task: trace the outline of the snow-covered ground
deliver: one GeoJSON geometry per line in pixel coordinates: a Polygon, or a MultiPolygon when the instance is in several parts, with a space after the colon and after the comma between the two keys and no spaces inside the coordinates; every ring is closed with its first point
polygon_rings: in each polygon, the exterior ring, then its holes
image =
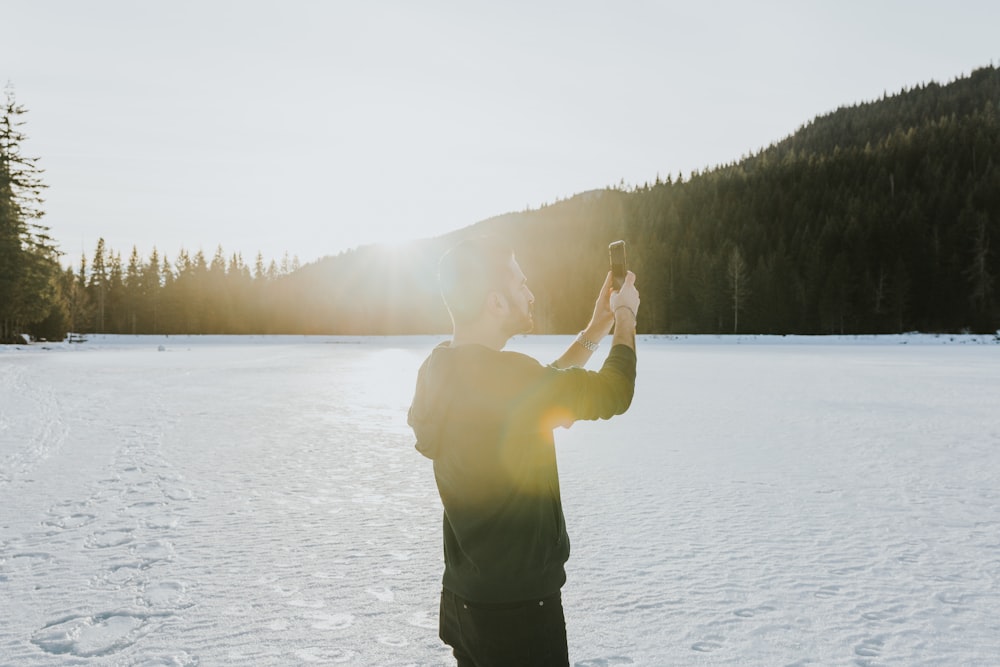
{"type": "MultiPolygon", "coordinates": [[[[87,343],[9,347],[0,352],[0,665],[453,665],[435,635],[440,571],[440,509],[429,463],[414,450],[405,419],[417,366],[438,338],[334,338],[92,337],[87,343]]],[[[638,391],[630,413],[609,422],[579,423],[557,435],[566,514],[574,547],[564,592],[572,661],[577,665],[1000,665],[1000,348],[995,337],[910,335],[898,337],[648,337],[640,340],[638,391]]],[[[556,357],[570,337],[523,337],[510,345],[546,361],[556,357]]]]}

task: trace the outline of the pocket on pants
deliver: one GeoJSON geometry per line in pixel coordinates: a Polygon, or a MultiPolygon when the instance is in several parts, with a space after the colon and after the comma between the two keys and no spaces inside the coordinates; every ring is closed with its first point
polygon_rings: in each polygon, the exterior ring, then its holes
{"type": "Polygon", "coordinates": [[[455,598],[462,649],[483,667],[518,665],[551,667],[568,664],[565,622],[559,594],[545,599],[523,602],[492,604],[479,604],[455,598]]]}

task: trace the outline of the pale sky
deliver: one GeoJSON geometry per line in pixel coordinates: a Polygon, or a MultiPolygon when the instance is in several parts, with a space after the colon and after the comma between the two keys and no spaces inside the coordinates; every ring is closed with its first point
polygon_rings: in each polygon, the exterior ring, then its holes
{"type": "Polygon", "coordinates": [[[491,217],[625,181],[632,185],[727,162],[781,139],[819,114],[931,80],[943,83],[1000,60],[1000,2],[839,0],[731,2],[574,1],[437,1],[171,0],[0,0],[0,83],[12,83],[18,102],[28,108],[24,153],[39,158],[47,185],[45,222],[72,264],[102,237],[126,259],[134,244],[145,257],[154,246],[174,259],[181,247],[211,256],[218,245],[251,261],[259,250],[270,260],[286,251],[306,262],[359,245],[433,236],[491,217]]]}

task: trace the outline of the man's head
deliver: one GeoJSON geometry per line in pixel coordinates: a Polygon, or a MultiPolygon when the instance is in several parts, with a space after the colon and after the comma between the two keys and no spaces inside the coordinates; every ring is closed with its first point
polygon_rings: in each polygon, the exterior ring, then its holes
{"type": "Polygon", "coordinates": [[[439,277],[442,294],[456,327],[478,325],[494,329],[508,337],[529,331],[533,328],[532,307],[535,298],[527,287],[526,279],[509,247],[489,237],[478,237],[462,241],[444,254],[439,265],[439,277]]]}

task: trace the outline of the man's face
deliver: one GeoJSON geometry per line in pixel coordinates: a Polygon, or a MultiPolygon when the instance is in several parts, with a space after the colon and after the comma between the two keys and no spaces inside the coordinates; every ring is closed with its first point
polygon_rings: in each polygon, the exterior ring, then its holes
{"type": "Polygon", "coordinates": [[[511,336],[532,331],[533,327],[533,311],[534,295],[527,286],[526,278],[513,256],[510,261],[510,277],[506,292],[506,296],[509,308],[506,320],[504,324],[506,332],[511,336]]]}

